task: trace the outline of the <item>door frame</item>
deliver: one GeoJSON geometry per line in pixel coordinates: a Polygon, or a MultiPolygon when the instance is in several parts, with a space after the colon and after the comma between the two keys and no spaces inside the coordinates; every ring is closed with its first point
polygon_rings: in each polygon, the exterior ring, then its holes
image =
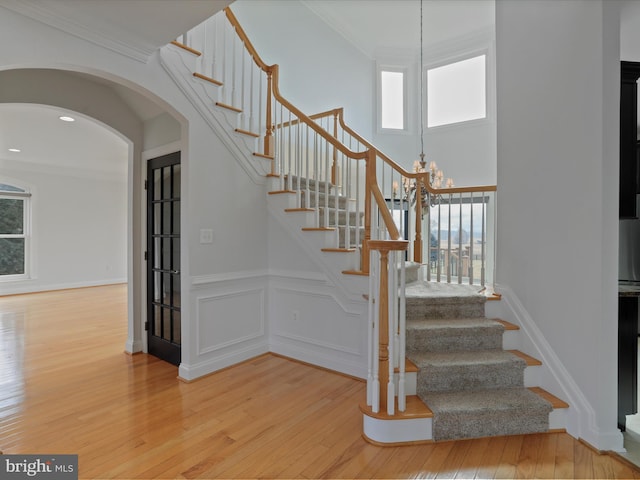
{"type": "MultiPolygon", "coordinates": [[[[186,192],[185,186],[186,182],[185,169],[186,157],[184,153],[183,142],[179,140],[162,146],[143,151],[140,156],[139,170],[139,187],[140,195],[138,199],[139,224],[141,228],[141,234],[138,240],[138,247],[141,253],[137,262],[140,269],[139,280],[141,286],[135,325],[135,329],[139,332],[142,353],[149,354],[149,349],[145,327],[148,313],[147,308],[148,288],[147,281],[147,262],[143,256],[147,249],[147,192],[144,185],[147,180],[147,163],[151,159],[174,153],[181,152],[181,167],[183,174],[181,180],[181,230],[184,230],[186,212],[184,208],[186,192]]],[[[181,291],[185,292],[185,255],[186,245],[181,245],[181,291]]],[[[183,347],[182,352],[184,360],[185,347],[185,332],[184,323],[186,306],[183,301],[182,310],[182,331],[183,347]]]]}

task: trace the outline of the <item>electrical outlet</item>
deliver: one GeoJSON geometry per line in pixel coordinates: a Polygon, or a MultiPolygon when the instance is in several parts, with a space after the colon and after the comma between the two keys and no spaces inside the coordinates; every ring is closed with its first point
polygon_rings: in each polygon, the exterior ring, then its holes
{"type": "Polygon", "coordinates": [[[203,244],[212,244],[213,242],[213,230],[211,229],[201,229],[200,232],[200,243],[203,244]]]}

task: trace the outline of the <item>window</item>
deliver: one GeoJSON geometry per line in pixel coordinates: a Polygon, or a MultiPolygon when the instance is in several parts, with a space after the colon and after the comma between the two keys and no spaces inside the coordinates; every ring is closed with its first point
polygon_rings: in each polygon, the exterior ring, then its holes
{"type": "Polygon", "coordinates": [[[427,128],[486,118],[487,114],[486,102],[486,54],[477,56],[427,70],[427,128]]]}
{"type": "Polygon", "coordinates": [[[25,189],[12,185],[0,183],[0,279],[9,280],[27,276],[28,272],[29,208],[30,193],[25,189]]]}
{"type": "Polygon", "coordinates": [[[406,108],[405,104],[406,80],[406,76],[404,71],[400,69],[389,69],[381,68],[379,81],[380,89],[379,99],[380,103],[379,113],[380,117],[380,128],[390,130],[406,130],[406,108]]]}

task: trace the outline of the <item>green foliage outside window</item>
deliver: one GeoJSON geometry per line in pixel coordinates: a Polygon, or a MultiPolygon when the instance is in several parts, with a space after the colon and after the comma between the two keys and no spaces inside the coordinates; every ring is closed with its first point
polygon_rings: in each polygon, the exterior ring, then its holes
{"type": "Polygon", "coordinates": [[[24,199],[6,198],[0,198],[0,275],[17,275],[25,273],[25,261],[24,214],[25,203],[24,199]],[[16,235],[20,237],[11,237],[16,235]]]}
{"type": "Polygon", "coordinates": [[[25,238],[0,238],[0,275],[17,275],[25,273],[24,263],[25,253],[25,238]]]}

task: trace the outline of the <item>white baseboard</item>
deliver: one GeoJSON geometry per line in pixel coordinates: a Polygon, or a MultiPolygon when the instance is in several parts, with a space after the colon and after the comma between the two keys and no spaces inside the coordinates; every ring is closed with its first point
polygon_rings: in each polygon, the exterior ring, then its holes
{"type": "Polygon", "coordinates": [[[213,373],[224,368],[232,366],[239,363],[269,352],[268,345],[264,342],[241,349],[237,349],[230,353],[222,355],[191,365],[182,362],[179,367],[179,378],[189,381],[213,373]]]}
{"type": "MultiPolygon", "coordinates": [[[[270,352],[324,368],[358,378],[365,379],[367,375],[366,362],[366,358],[361,362],[350,361],[336,357],[335,351],[329,349],[325,352],[311,351],[289,343],[280,341],[272,342],[269,349],[270,352]]],[[[363,385],[363,393],[364,391],[364,383],[363,385]]]]}
{"type": "Polygon", "coordinates": [[[34,293],[49,291],[63,290],[120,284],[128,282],[127,278],[120,278],[116,279],[108,279],[57,284],[39,284],[35,281],[27,280],[14,282],[0,283],[0,296],[7,295],[34,293]]]}
{"type": "Polygon", "coordinates": [[[530,346],[533,350],[524,352],[539,359],[543,364],[536,373],[538,385],[567,402],[570,406],[566,413],[554,419],[555,423],[563,417],[566,423],[565,427],[568,433],[577,438],[581,438],[598,449],[619,451],[623,446],[623,435],[618,429],[608,432],[604,432],[597,427],[595,410],[550,345],[534,321],[516,295],[509,287],[502,285],[496,285],[496,290],[503,294],[500,302],[487,302],[487,315],[500,317],[519,326],[520,332],[524,337],[521,344],[530,346]]]}

